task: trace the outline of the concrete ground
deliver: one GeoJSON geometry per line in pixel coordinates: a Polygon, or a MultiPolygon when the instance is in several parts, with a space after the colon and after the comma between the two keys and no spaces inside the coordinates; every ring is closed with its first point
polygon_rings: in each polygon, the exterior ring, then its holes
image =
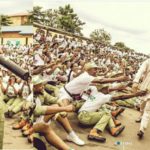
{"type": "MultiPolygon", "coordinates": [[[[136,134],[139,128],[139,124],[135,123],[135,119],[139,116],[139,112],[135,110],[130,109],[126,109],[124,113],[120,116],[119,115],[118,119],[121,120],[122,124],[126,126],[126,127],[123,133],[118,137],[112,137],[107,131],[103,134],[107,139],[106,143],[101,143],[90,141],[87,140],[87,134],[89,133],[90,129],[91,128],[87,128],[79,127],[79,126],[75,115],[70,115],[69,118],[72,126],[78,135],[85,141],[86,141],[86,145],[83,147],[76,146],[76,145],[66,141],[66,133],[65,133],[63,128],[57,123],[52,123],[52,126],[58,135],[69,145],[77,150],[149,150],[150,148],[150,127],[146,130],[145,136],[143,140],[138,140],[136,134]],[[118,145],[115,143],[118,142],[118,145]]],[[[11,129],[12,124],[14,123],[14,119],[6,119],[5,124],[4,148],[4,149],[11,150],[27,150],[32,149],[32,144],[27,143],[27,139],[22,137],[20,131],[15,131],[11,129]]],[[[55,148],[49,146],[48,150],[55,150],[55,148]]]]}

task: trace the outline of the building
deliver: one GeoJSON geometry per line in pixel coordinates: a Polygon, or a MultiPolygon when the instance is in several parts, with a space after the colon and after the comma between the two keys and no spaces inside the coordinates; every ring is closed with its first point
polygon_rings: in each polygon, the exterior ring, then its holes
{"type": "Polygon", "coordinates": [[[19,45],[17,44],[25,45],[32,44],[33,40],[33,26],[2,26],[1,30],[0,43],[1,44],[8,44],[19,45]]]}
{"type": "Polygon", "coordinates": [[[11,26],[25,25],[27,23],[28,19],[28,17],[31,15],[28,13],[16,13],[18,14],[9,15],[10,19],[11,23],[12,22],[11,26]]]}

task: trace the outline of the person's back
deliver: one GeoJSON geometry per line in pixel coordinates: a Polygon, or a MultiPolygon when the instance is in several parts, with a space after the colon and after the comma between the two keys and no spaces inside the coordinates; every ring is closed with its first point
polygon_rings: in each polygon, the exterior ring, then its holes
{"type": "Polygon", "coordinates": [[[77,77],[75,78],[71,81],[65,85],[66,89],[73,94],[80,94],[87,88],[94,78],[94,77],[90,75],[86,72],[83,73],[77,77]]]}

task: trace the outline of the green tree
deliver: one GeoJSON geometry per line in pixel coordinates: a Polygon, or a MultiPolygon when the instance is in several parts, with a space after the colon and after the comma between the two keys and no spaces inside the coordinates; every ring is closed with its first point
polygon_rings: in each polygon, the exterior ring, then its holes
{"type": "Polygon", "coordinates": [[[116,42],[114,45],[114,47],[118,49],[119,50],[128,52],[126,51],[133,51],[122,42],[116,42]]]}
{"type": "Polygon", "coordinates": [[[63,7],[59,7],[58,12],[58,28],[65,30],[63,31],[71,32],[78,35],[82,35],[81,31],[82,29],[82,27],[85,23],[80,20],[76,13],[75,14],[73,8],[71,8],[71,7],[69,4],[63,7]]]}
{"type": "Polygon", "coordinates": [[[12,23],[9,16],[5,15],[0,15],[0,25],[3,26],[8,26],[12,24],[12,23]]]}
{"type": "Polygon", "coordinates": [[[45,20],[45,14],[42,10],[42,7],[38,6],[34,6],[33,9],[33,11],[30,11],[31,15],[29,19],[30,19],[31,22],[36,22],[42,24],[44,24],[45,20]]]}
{"type": "Polygon", "coordinates": [[[23,25],[33,25],[34,16],[33,15],[30,10],[29,12],[28,10],[29,15],[27,19],[27,23],[26,21],[23,25]]]}
{"type": "Polygon", "coordinates": [[[58,11],[54,9],[55,10],[51,9],[49,9],[45,11],[45,25],[56,28],[58,27],[58,11]]]}
{"type": "Polygon", "coordinates": [[[103,29],[95,29],[90,35],[91,39],[97,42],[108,45],[109,43],[110,45],[111,39],[111,35],[103,29]]]}
{"type": "Polygon", "coordinates": [[[38,6],[34,6],[36,7],[33,7],[33,11],[30,11],[31,15],[29,19],[33,22],[39,23],[43,25],[49,26],[57,28],[58,20],[58,14],[57,10],[48,9],[44,11],[42,11],[42,7],[38,6]]]}
{"type": "Polygon", "coordinates": [[[117,48],[118,48],[122,49],[126,47],[124,43],[122,42],[117,42],[113,45],[117,48]]]}
{"type": "Polygon", "coordinates": [[[38,6],[33,7],[33,11],[29,12],[33,15],[31,15],[31,20],[33,20],[33,22],[39,23],[44,25],[56,28],[61,29],[68,32],[71,32],[78,35],[82,35],[81,31],[82,29],[82,27],[85,23],[81,21],[77,15],[71,7],[70,5],[67,5],[63,7],[59,7],[58,9],[53,9],[55,10],[50,9],[43,11],[42,12],[42,7],[38,6]]]}

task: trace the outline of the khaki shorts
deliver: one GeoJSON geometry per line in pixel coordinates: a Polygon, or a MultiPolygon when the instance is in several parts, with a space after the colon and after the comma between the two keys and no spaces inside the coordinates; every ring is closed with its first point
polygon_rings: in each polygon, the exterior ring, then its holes
{"type": "Polygon", "coordinates": [[[45,115],[47,110],[47,107],[49,106],[36,106],[35,110],[34,111],[34,115],[37,117],[43,115],[45,115]]]}

